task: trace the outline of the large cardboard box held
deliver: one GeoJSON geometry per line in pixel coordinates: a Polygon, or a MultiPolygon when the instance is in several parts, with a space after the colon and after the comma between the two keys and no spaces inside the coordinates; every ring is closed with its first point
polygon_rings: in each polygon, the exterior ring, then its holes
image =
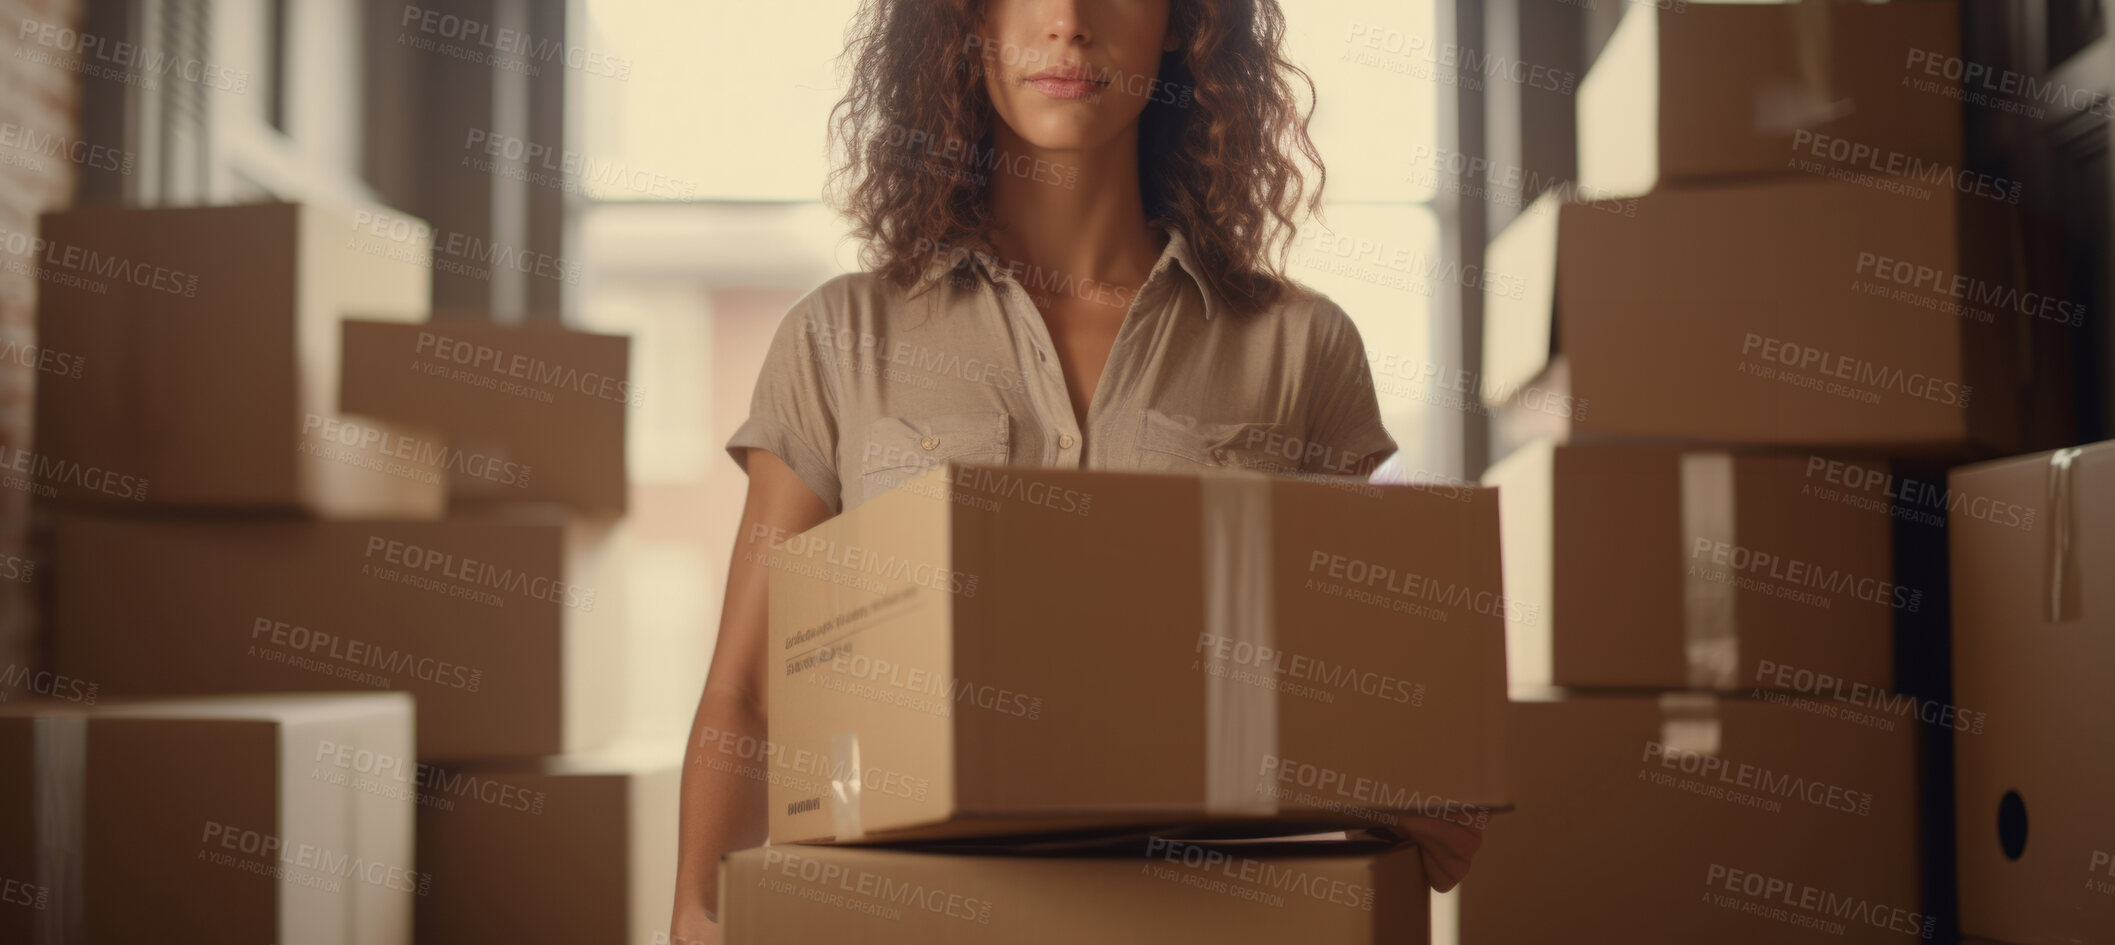
{"type": "Polygon", "coordinates": [[[343,324],[342,406],[350,412],[436,427],[448,438],[450,499],[558,502],[589,513],[622,513],[627,501],[625,438],[628,408],[642,397],[628,373],[629,338],[546,327],[447,322],[418,324],[350,319],[343,324]]]}
{"type": "MultiPolygon", "coordinates": [[[[1489,490],[1335,485],[1234,472],[1198,477],[951,465],[932,468],[859,508],[770,548],[770,831],[773,841],[891,839],[1217,819],[1313,821],[1385,828],[1417,813],[1474,823],[1506,798],[1497,763],[1505,675],[1496,498],[1489,490]]],[[[740,762],[743,745],[722,738],[715,749],[740,762]]]]}
{"type": "Polygon", "coordinates": [[[420,780],[419,862],[433,880],[433,892],[418,902],[417,940],[468,945],[568,945],[586,942],[649,944],[667,924],[674,895],[681,748],[660,751],[637,745],[586,754],[433,768],[420,780]]]}
{"type": "Polygon", "coordinates": [[[771,942],[954,943],[1156,943],[1192,941],[1242,945],[1298,941],[1332,945],[1422,945],[1429,939],[1429,904],[1419,854],[1413,847],[1375,853],[1371,848],[1321,843],[1209,844],[1157,838],[1130,849],[1066,855],[951,853],[853,846],[772,846],[733,853],[722,862],[720,895],[722,931],[728,945],[771,942]]]}
{"type": "Polygon", "coordinates": [[[1915,725],[1863,712],[1850,704],[1775,693],[1776,702],[1671,694],[1517,702],[1509,710],[1507,751],[1517,807],[1493,823],[1459,892],[1459,945],[1536,945],[1553,942],[1717,943],[1721,945],[1920,942],[1935,928],[1920,899],[1915,725]]]}
{"type": "Polygon", "coordinates": [[[1507,592],[1540,620],[1508,624],[1509,679],[1514,687],[1627,687],[1730,690],[1799,688],[1832,692],[1840,685],[1887,689],[1893,677],[1893,615],[1926,607],[1923,589],[1894,583],[1890,515],[1842,500],[1845,462],[1813,457],[1750,455],[1646,445],[1573,445],[1541,441],[1518,450],[1486,472],[1485,483],[1499,488],[1507,592]]]}
{"type": "Polygon", "coordinates": [[[1616,196],[1648,193],[1658,184],[1702,184],[1740,175],[1843,172],[1911,178],[1941,192],[1956,187],[1962,167],[1962,109],[1954,95],[1961,73],[1957,7],[1951,2],[1868,4],[1746,4],[1642,2],[1631,5],[1578,89],[1579,183],[1585,193],[1616,196]]]}
{"type": "Polygon", "coordinates": [[[1486,294],[1483,394],[1487,403],[1552,413],[1562,429],[1579,438],[1606,435],[1716,443],[1958,453],[1971,445],[2006,449],[2018,439],[2018,391],[2012,351],[2019,322],[2073,317],[2071,303],[1987,268],[2003,254],[1956,247],[1957,238],[1980,245],[2007,225],[1986,201],[1941,194],[1926,202],[1832,180],[1771,180],[1704,188],[1666,189],[1623,202],[1567,203],[1548,195],[1492,241],[1488,264],[1527,288],[1486,294]]]}
{"type": "Polygon", "coordinates": [[[166,522],[70,517],[60,520],[55,539],[54,661],[57,670],[100,686],[102,694],[132,696],[294,690],[386,689],[410,692],[418,698],[421,758],[452,759],[558,753],[603,745],[618,724],[617,662],[622,654],[616,595],[604,591],[613,576],[600,567],[608,525],[527,514],[430,522],[340,521],[166,522]]]}
{"type": "Polygon", "coordinates": [[[374,235],[359,224],[380,211],[287,204],[180,209],[81,209],[44,215],[36,262],[43,272],[38,305],[38,346],[73,359],[78,376],[46,376],[38,386],[35,454],[4,456],[6,468],[38,483],[39,492],[62,503],[304,511],[335,516],[435,517],[443,506],[444,443],[423,426],[344,416],[338,405],[338,321],[351,312],[400,321],[422,320],[430,303],[430,239],[408,225],[400,239],[374,235]]]}
{"type": "Polygon", "coordinates": [[[0,861],[7,871],[0,900],[0,940],[11,942],[211,941],[233,945],[308,942],[324,945],[403,945],[411,941],[413,901],[431,886],[413,861],[413,807],[342,778],[334,761],[340,756],[408,760],[413,753],[413,699],[393,692],[238,696],[97,705],[52,701],[0,704],[0,861]]]}
{"type": "Polygon", "coordinates": [[[2078,448],[1956,468],[1949,477],[1954,701],[1987,717],[1987,731],[1955,735],[1958,887],[1963,932],[2019,945],[2038,945],[2115,940],[2115,814],[2106,787],[2115,781],[2115,741],[2108,681],[2115,668],[2115,557],[2115,440],[2078,448]],[[2031,510],[2025,517],[1998,514],[2015,505],[2031,510]]]}

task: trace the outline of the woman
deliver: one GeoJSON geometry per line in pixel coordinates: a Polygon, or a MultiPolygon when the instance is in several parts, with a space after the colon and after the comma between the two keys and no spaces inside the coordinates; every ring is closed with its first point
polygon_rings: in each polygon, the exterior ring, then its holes
{"type": "MultiPolygon", "coordinates": [[[[1098,469],[1196,470],[1211,465],[1244,465],[1363,475],[1395,447],[1382,425],[1359,334],[1337,305],[1286,280],[1279,267],[1295,215],[1318,205],[1319,193],[1304,202],[1300,157],[1320,168],[1291,84],[1307,78],[1280,56],[1283,21],[1275,0],[867,0],[856,26],[851,88],[834,115],[833,136],[845,158],[836,175],[872,271],[835,278],[799,302],[780,327],[757,384],[752,415],[728,445],[751,479],[713,662],[696,717],[684,782],[675,936],[681,942],[709,935],[720,855],[765,841],[764,784],[719,761],[730,745],[761,744],[764,728],[765,542],[824,522],[938,461],[976,460],[1098,469]]],[[[1477,832],[1435,820],[1416,829],[1435,886],[1452,887],[1480,840],[1477,832]]]]}

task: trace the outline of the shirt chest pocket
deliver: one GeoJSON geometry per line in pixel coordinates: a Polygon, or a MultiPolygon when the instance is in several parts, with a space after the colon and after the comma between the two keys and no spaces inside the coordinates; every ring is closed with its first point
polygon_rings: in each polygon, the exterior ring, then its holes
{"type": "Polygon", "coordinates": [[[1010,451],[1010,419],[1005,413],[996,411],[944,415],[925,418],[883,417],[869,424],[859,461],[862,489],[869,498],[893,488],[925,469],[945,462],[1006,462],[1010,451]]]}
{"type": "Polygon", "coordinates": [[[1228,422],[1206,421],[1151,409],[1144,411],[1139,439],[1141,466],[1147,470],[1188,471],[1211,466],[1231,466],[1266,472],[1296,472],[1300,466],[1296,437],[1287,437],[1282,424],[1272,421],[1228,422]]]}

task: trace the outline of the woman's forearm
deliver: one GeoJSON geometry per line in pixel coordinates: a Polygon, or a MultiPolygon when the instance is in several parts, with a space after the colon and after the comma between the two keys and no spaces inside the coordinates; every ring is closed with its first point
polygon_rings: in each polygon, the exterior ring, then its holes
{"type": "Polygon", "coordinates": [[[699,920],[716,914],[719,860],[727,852],[758,846],[766,839],[764,759],[765,719],[758,701],[741,695],[718,693],[708,686],[695,715],[682,775],[677,878],[678,933],[689,927],[692,937],[702,937],[706,931],[696,927],[699,920]]]}

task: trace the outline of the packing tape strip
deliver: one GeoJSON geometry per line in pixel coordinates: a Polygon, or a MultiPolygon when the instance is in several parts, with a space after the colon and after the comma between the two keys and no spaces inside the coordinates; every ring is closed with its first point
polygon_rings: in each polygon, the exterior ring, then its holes
{"type": "MultiPolygon", "coordinates": [[[[1202,476],[1201,488],[1204,614],[1205,632],[1260,653],[1275,647],[1271,525],[1270,477],[1251,472],[1230,471],[1202,476]]],[[[1215,659],[1205,675],[1206,705],[1206,810],[1216,814],[1274,814],[1279,809],[1263,764],[1278,748],[1276,692],[1232,679],[1233,662],[1215,659]]]]}
{"type": "Polygon", "coordinates": [[[79,713],[37,717],[33,723],[33,811],[35,818],[36,881],[49,895],[35,934],[36,945],[79,945],[82,929],[82,849],[84,845],[85,769],[87,718],[79,713]]]}
{"type": "Polygon", "coordinates": [[[830,807],[836,841],[852,841],[865,836],[861,811],[862,770],[857,732],[842,732],[833,735],[831,741],[831,766],[829,788],[830,807]]]}
{"type": "Polygon", "coordinates": [[[1703,541],[1735,545],[1735,459],[1729,453],[1683,453],[1680,459],[1680,491],[1684,600],[1684,640],[1688,685],[1703,689],[1731,689],[1737,685],[1739,657],[1739,632],[1737,622],[1737,586],[1730,573],[1721,573],[1690,551],[1703,541]]]}
{"type": "Polygon", "coordinates": [[[2047,487],[2048,552],[2047,556],[2048,584],[2047,623],[2060,623],[2077,616],[2080,609],[2080,581],[2074,573],[2078,566],[2072,551],[2075,510],[2075,465],[2082,452],[2079,447],[2055,450],[2050,456],[2047,487]]]}
{"type": "Polygon", "coordinates": [[[1720,752],[1722,733],[1718,712],[1718,696],[1708,692],[1662,692],[1659,697],[1661,720],[1660,740],[1670,756],[1678,752],[1715,756],[1720,752]]]}

